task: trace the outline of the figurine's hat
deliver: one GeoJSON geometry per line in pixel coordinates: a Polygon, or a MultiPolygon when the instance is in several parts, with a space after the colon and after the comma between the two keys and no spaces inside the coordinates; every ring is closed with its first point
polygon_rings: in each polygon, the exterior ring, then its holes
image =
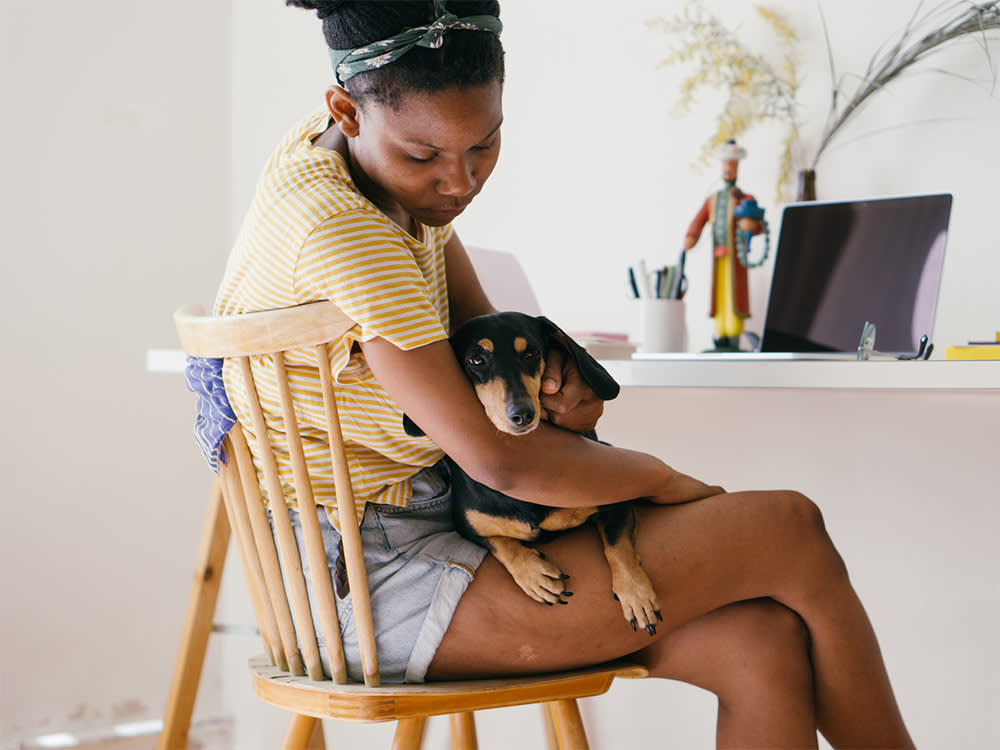
{"type": "Polygon", "coordinates": [[[729,139],[722,144],[719,149],[717,155],[721,161],[739,161],[746,157],[746,150],[742,147],[738,146],[734,139],[729,139]]]}

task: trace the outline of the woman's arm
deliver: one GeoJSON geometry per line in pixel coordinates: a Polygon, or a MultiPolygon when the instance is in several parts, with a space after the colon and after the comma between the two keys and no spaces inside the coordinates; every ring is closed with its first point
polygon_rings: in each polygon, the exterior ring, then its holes
{"type": "Polygon", "coordinates": [[[451,328],[452,332],[471,318],[481,315],[497,312],[484,291],[465,248],[457,234],[453,233],[451,238],[445,246],[445,257],[451,328]]]}
{"type": "Polygon", "coordinates": [[[394,400],[434,442],[476,480],[510,496],[542,504],[565,507],[598,505],[648,496],[658,502],[684,502],[713,494],[719,490],[674,471],[652,455],[607,446],[544,423],[530,434],[515,437],[499,432],[489,421],[473,389],[458,364],[446,340],[405,352],[379,337],[361,345],[372,372],[394,400]]]}

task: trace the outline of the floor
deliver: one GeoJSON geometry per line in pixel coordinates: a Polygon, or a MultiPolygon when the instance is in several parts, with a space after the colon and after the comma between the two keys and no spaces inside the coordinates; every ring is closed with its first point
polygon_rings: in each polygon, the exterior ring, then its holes
{"type": "MultiPolygon", "coordinates": [[[[129,737],[113,736],[113,731],[95,731],[85,735],[59,734],[48,735],[16,746],[16,750],[49,750],[53,748],[72,748],[76,750],[156,750],[158,735],[157,731],[129,737]]],[[[197,722],[192,726],[189,735],[189,740],[186,750],[233,750],[233,721],[222,719],[197,722]]]]}

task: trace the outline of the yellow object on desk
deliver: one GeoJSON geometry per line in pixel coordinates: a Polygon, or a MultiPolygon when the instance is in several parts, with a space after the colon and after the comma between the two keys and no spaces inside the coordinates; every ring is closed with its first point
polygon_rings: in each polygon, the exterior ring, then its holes
{"type": "Polygon", "coordinates": [[[969,345],[947,347],[945,353],[945,360],[1000,360],[1000,330],[996,334],[996,343],[986,342],[969,342],[969,345]]]}

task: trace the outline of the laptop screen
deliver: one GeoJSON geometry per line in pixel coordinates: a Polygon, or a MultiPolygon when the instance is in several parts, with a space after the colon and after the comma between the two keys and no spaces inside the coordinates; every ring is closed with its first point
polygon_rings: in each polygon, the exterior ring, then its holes
{"type": "Polygon", "coordinates": [[[947,194],[843,202],[801,203],[785,206],[776,253],[761,348],[765,352],[856,352],[866,321],[876,325],[875,349],[887,353],[914,353],[923,334],[931,340],[953,196],[947,194]]]}

